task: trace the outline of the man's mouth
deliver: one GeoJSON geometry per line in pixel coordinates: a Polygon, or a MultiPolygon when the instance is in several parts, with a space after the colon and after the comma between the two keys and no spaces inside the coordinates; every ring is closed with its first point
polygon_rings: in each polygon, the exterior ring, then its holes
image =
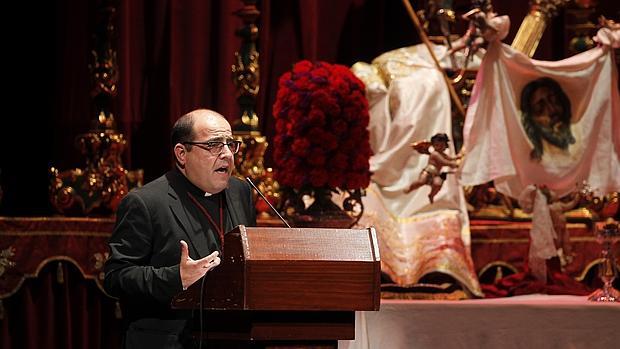
{"type": "Polygon", "coordinates": [[[215,172],[224,174],[228,174],[229,171],[228,166],[222,166],[218,168],[215,171],[215,172]]]}

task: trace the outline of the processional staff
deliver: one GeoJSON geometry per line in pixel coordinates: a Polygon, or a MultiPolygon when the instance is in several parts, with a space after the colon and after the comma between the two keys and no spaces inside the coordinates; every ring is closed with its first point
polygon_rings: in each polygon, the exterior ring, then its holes
{"type": "Polygon", "coordinates": [[[402,0],[403,3],[413,22],[418,33],[424,44],[427,48],[436,66],[441,73],[444,81],[449,91],[451,98],[459,113],[465,118],[465,109],[452,84],[450,80],[447,76],[445,72],[441,67],[439,62],[435,55],[433,50],[429,39],[422,27],[421,23],[411,4],[409,0],[402,0]]]}

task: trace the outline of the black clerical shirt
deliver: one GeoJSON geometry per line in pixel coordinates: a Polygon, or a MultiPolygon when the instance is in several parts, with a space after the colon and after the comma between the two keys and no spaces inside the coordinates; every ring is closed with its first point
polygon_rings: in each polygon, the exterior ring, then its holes
{"type": "MultiPolygon", "coordinates": [[[[232,229],[232,222],[226,202],[225,191],[214,194],[207,194],[202,190],[192,183],[177,169],[177,174],[182,178],[181,182],[187,194],[186,199],[188,203],[187,208],[189,213],[200,222],[203,232],[208,235],[210,253],[217,250],[222,254],[220,237],[217,230],[210,221],[202,210],[197,207],[193,201],[189,197],[190,194],[205,208],[215,224],[219,225],[222,220],[223,223],[222,230],[224,234],[232,229]],[[224,218],[220,221],[220,212],[223,212],[224,218]],[[222,211],[220,211],[220,202],[222,206],[222,211]]],[[[200,258],[205,257],[200,255],[200,258]]]]}

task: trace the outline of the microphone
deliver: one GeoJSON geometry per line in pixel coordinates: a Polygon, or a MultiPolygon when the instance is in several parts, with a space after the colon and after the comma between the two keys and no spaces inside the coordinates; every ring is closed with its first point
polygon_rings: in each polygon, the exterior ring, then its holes
{"type": "Polygon", "coordinates": [[[246,180],[262,198],[276,214],[283,223],[289,228],[291,228],[291,227],[288,223],[272,205],[269,201],[259,189],[255,185],[249,177],[245,177],[246,180]]]}

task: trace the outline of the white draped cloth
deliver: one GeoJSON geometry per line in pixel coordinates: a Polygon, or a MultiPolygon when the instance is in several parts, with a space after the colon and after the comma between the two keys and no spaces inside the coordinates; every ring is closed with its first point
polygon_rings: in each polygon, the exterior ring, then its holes
{"type": "Polygon", "coordinates": [[[557,255],[554,240],[558,237],[554,229],[547,199],[543,192],[533,185],[528,185],[520,194],[518,202],[524,212],[532,214],[532,226],[530,232],[530,243],[528,255],[528,265],[535,278],[543,282],[547,282],[546,260],[556,256],[557,255]]]}
{"type": "Polygon", "coordinates": [[[600,43],[598,47],[563,60],[550,62],[535,60],[498,41],[492,42],[489,46],[478,73],[464,127],[464,145],[467,153],[462,165],[461,185],[477,185],[493,180],[497,189],[501,192],[515,198],[530,184],[546,185],[561,197],[575,190],[576,184],[585,181],[601,195],[620,190],[620,96],[618,90],[618,80],[612,47],[620,47],[620,30],[601,29],[594,40],[600,43]],[[541,159],[537,161],[530,158],[533,146],[521,122],[520,98],[524,86],[533,80],[545,77],[557,81],[571,102],[570,130],[575,140],[565,150],[546,143],[541,159]]]}
{"type": "MultiPolygon", "coordinates": [[[[428,140],[436,133],[452,133],[450,97],[441,73],[435,66],[425,46],[417,45],[388,52],[374,60],[372,65],[359,63],[352,67],[353,72],[365,82],[370,109],[370,141],[374,154],[370,160],[372,175],[371,183],[363,200],[365,212],[359,224],[363,226],[376,226],[383,270],[400,286],[412,286],[428,273],[441,272],[454,277],[472,293],[478,296],[482,295],[470,255],[470,231],[463,190],[454,174],[449,174],[432,205],[427,197],[431,186],[425,186],[406,194],[405,190],[416,180],[428,162],[428,155],[420,154],[411,147],[412,142],[428,140]]],[[[434,46],[435,53],[445,67],[450,65],[446,48],[441,46],[434,46]]],[[[481,62],[478,55],[469,67],[475,67],[481,62]]],[[[447,154],[454,155],[454,148],[451,142],[447,154]]],[[[462,63],[464,57],[460,56],[456,61],[462,63]]]]}

